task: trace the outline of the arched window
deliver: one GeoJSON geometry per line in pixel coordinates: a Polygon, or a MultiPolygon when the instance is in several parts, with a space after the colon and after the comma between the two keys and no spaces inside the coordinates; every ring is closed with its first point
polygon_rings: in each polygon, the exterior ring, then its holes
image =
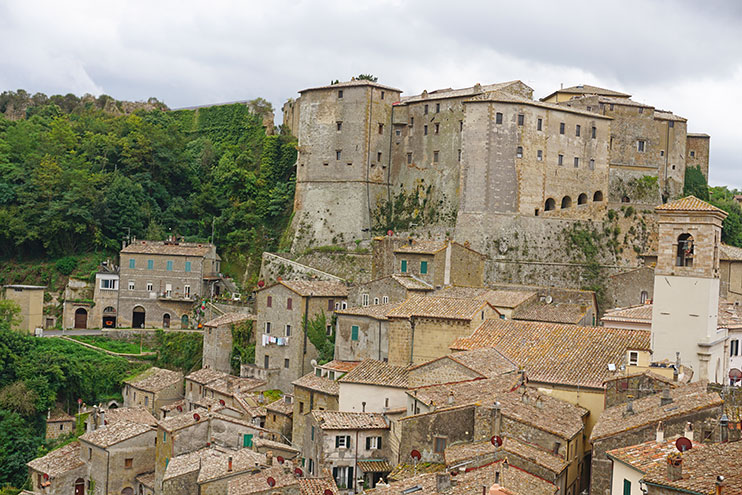
{"type": "Polygon", "coordinates": [[[595,202],[599,202],[603,201],[603,195],[602,191],[596,191],[593,196],[593,201],[595,202]]]}
{"type": "Polygon", "coordinates": [[[571,197],[567,196],[564,196],[561,202],[561,208],[563,209],[571,207],[572,203],[571,197]]]}
{"type": "Polygon", "coordinates": [[[555,208],[555,200],[552,198],[548,198],[546,201],[544,210],[547,211],[554,210],[555,208]]]}
{"type": "Polygon", "coordinates": [[[676,262],[676,266],[682,266],[691,267],[693,266],[694,248],[694,241],[692,235],[684,233],[678,236],[676,262]]]}
{"type": "Polygon", "coordinates": [[[640,295],[640,302],[641,304],[645,304],[647,302],[648,298],[648,292],[643,290],[640,295]]]}
{"type": "Polygon", "coordinates": [[[170,328],[170,322],[171,318],[169,313],[165,313],[163,316],[163,328],[170,328]]]}
{"type": "Polygon", "coordinates": [[[587,195],[584,193],[583,193],[578,196],[578,205],[582,205],[587,203],[587,199],[588,199],[587,195]]]}
{"type": "Polygon", "coordinates": [[[622,203],[628,203],[630,202],[630,198],[628,196],[624,195],[621,200],[622,203]]]}
{"type": "Polygon", "coordinates": [[[116,313],[116,309],[114,307],[110,306],[106,307],[105,307],[103,311],[105,313],[115,314],[116,313]]]}
{"type": "Polygon", "coordinates": [[[181,318],[181,328],[185,329],[188,328],[189,324],[189,318],[187,314],[183,314],[181,318]]]}

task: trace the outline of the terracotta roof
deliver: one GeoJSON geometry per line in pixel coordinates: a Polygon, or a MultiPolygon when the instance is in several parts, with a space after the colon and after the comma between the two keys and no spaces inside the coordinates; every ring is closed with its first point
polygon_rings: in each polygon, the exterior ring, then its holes
{"type": "Polygon", "coordinates": [[[239,476],[232,480],[228,484],[228,495],[244,495],[268,492],[272,487],[267,483],[268,478],[274,478],[275,484],[272,488],[276,490],[280,488],[298,484],[298,478],[291,472],[287,473],[283,466],[274,466],[254,474],[250,473],[239,476]]]}
{"type": "Polygon", "coordinates": [[[105,412],[104,421],[109,425],[123,421],[152,426],[157,426],[157,421],[153,415],[148,410],[141,406],[137,407],[110,408],[105,412]]]}
{"type": "Polygon", "coordinates": [[[147,254],[162,255],[183,256],[202,257],[207,255],[214,246],[207,243],[189,243],[167,244],[163,241],[156,241],[140,240],[132,243],[121,250],[121,254],[147,254]]]}
{"type": "Polygon", "coordinates": [[[337,381],[324,377],[319,377],[314,374],[314,372],[311,372],[292,382],[292,384],[299,387],[321,392],[328,395],[339,396],[339,386],[337,381]]]}
{"type": "MultiPolygon", "coordinates": [[[[326,478],[299,478],[300,495],[325,495],[326,490],[330,490],[333,495],[338,495],[339,491],[334,479],[330,477],[326,478]]],[[[359,460],[359,467],[361,463],[359,460]]]]}
{"type": "Polygon", "coordinates": [[[442,463],[422,463],[417,465],[409,464],[397,464],[387,478],[390,482],[403,480],[427,473],[433,473],[445,471],[446,465],[442,463]]]}
{"type": "Polygon", "coordinates": [[[80,458],[80,443],[75,441],[48,453],[45,456],[37,458],[27,463],[27,466],[36,471],[48,475],[51,479],[75,469],[86,465],[80,458]]]}
{"type": "Polygon", "coordinates": [[[448,297],[460,299],[474,299],[488,301],[493,307],[514,308],[525,302],[531,298],[536,296],[538,292],[531,290],[504,290],[457,286],[451,286],[436,291],[433,296],[440,297],[448,297]]]}
{"type": "Polygon", "coordinates": [[[733,302],[723,300],[720,301],[718,318],[717,327],[721,328],[736,329],[742,328],[742,307],[741,307],[733,302]]]}
{"type": "MultiPolygon", "coordinates": [[[[667,455],[677,451],[675,443],[680,436],[676,435],[665,441],[661,442],[653,440],[638,444],[607,451],[605,455],[624,463],[645,474],[652,467],[658,463],[664,464],[667,455]]],[[[693,443],[693,449],[700,449],[706,445],[702,443],[693,443]]]]}
{"type": "Polygon", "coordinates": [[[604,410],[600,416],[591,434],[591,442],[627,431],[639,428],[672,418],[689,414],[694,412],[722,406],[723,401],[717,392],[707,392],[708,381],[703,380],[685,385],[670,390],[670,395],[673,400],[670,404],[662,406],[660,402],[662,394],[655,394],[633,401],[632,405],[634,413],[629,415],[625,414],[627,407],[624,403],[604,410]]]}
{"type": "Polygon", "coordinates": [[[595,86],[582,84],[566,88],[562,88],[541,99],[545,100],[558,93],[577,94],[594,94],[604,96],[630,97],[631,95],[624,93],[595,86]]]}
{"type": "Polygon", "coordinates": [[[124,383],[128,384],[138,389],[150,392],[157,392],[177,383],[183,380],[183,374],[180,372],[163,369],[155,367],[151,367],[135,377],[125,380],[124,383]]]}
{"type": "Polygon", "coordinates": [[[226,475],[234,475],[235,472],[246,471],[252,471],[258,466],[266,466],[266,456],[251,449],[243,448],[236,450],[221,451],[217,449],[210,449],[210,451],[200,456],[200,469],[197,481],[199,484],[208,482],[222,477],[226,475]],[[232,472],[228,472],[228,460],[230,456],[232,459],[232,472]]]}
{"type": "Polygon", "coordinates": [[[373,413],[357,412],[324,411],[314,410],[312,413],[313,418],[322,430],[358,430],[381,429],[388,429],[389,425],[382,414],[373,413]]]}
{"type": "Polygon", "coordinates": [[[654,372],[649,369],[644,369],[646,370],[636,372],[619,375],[606,379],[603,383],[608,383],[613,381],[622,380],[629,378],[642,376],[646,376],[658,381],[662,381],[672,388],[676,388],[680,384],[671,379],[654,372]]]}
{"type": "Polygon", "coordinates": [[[494,455],[496,451],[492,443],[488,440],[483,441],[462,443],[458,443],[450,445],[445,448],[444,455],[445,462],[448,467],[455,465],[468,460],[488,455],[494,455]]]}
{"type": "Polygon", "coordinates": [[[434,254],[446,248],[448,242],[444,241],[424,240],[412,240],[412,244],[405,244],[394,249],[394,253],[424,254],[434,254]]]}
{"type": "Polygon", "coordinates": [[[451,345],[451,349],[464,350],[491,347],[498,349],[504,356],[524,367],[530,380],[568,385],[601,388],[603,381],[613,375],[608,369],[608,364],[620,364],[625,358],[628,350],[650,351],[650,331],[630,330],[601,327],[586,327],[571,325],[495,319],[485,321],[471,336],[459,339],[451,345]]]}
{"type": "Polygon", "coordinates": [[[104,448],[108,447],[151,431],[156,431],[152,426],[124,421],[118,422],[101,427],[94,431],[83,434],[79,439],[88,443],[104,448]]]}
{"type": "Polygon", "coordinates": [[[167,463],[165,472],[163,476],[163,480],[166,480],[184,475],[199,470],[200,462],[200,458],[204,455],[208,455],[212,449],[208,448],[203,448],[195,451],[173,457],[167,463]]]}
{"type": "Polygon", "coordinates": [[[386,460],[359,460],[357,464],[360,471],[367,473],[371,472],[376,473],[382,472],[389,473],[393,470],[394,466],[390,462],[386,460]]]}
{"type": "Polygon", "coordinates": [[[491,404],[497,395],[510,390],[517,385],[520,378],[518,374],[506,374],[488,379],[477,379],[452,383],[447,383],[425,386],[413,389],[407,391],[408,395],[429,406],[443,408],[455,405],[470,404],[475,402],[491,404]]]}
{"type": "Polygon", "coordinates": [[[721,213],[726,217],[727,213],[723,210],[712,205],[693,196],[689,196],[657,206],[655,210],[659,212],[674,211],[703,211],[721,213]]]}
{"type": "Polygon", "coordinates": [[[349,308],[335,311],[336,314],[341,315],[361,316],[383,321],[388,319],[386,315],[400,305],[400,303],[391,303],[387,304],[379,304],[366,306],[350,307],[349,308]]]}
{"type": "Polygon", "coordinates": [[[51,416],[46,420],[47,423],[62,422],[74,422],[75,418],[64,411],[60,409],[56,409],[51,412],[51,416]]]}
{"type": "Polygon", "coordinates": [[[472,320],[488,303],[486,301],[473,299],[463,299],[417,295],[412,295],[386,315],[390,318],[399,318],[420,317],[463,320],[472,320]]]}
{"type": "Polygon", "coordinates": [[[569,464],[563,456],[557,455],[540,447],[520,440],[510,436],[505,436],[502,448],[505,452],[508,452],[527,460],[547,469],[557,475],[566,469],[569,464]]]}
{"type": "Polygon", "coordinates": [[[143,485],[149,489],[154,490],[155,474],[153,470],[152,472],[144,473],[136,476],[136,480],[143,485]]]}
{"type": "Polygon", "coordinates": [[[346,373],[354,369],[361,361],[347,361],[333,360],[323,365],[318,366],[324,369],[328,369],[341,372],[346,373]]]}
{"type": "Polygon", "coordinates": [[[694,448],[683,454],[682,469],[682,479],[675,481],[670,481],[667,477],[667,462],[658,463],[651,467],[644,477],[645,482],[668,487],[696,494],[710,494],[715,493],[717,476],[724,476],[723,494],[742,494],[742,471],[740,467],[740,459],[742,455],[742,441],[735,442],[707,445],[699,449],[694,448]]]}
{"type": "Polygon", "coordinates": [[[378,361],[371,359],[366,359],[339,380],[342,383],[349,383],[373,385],[377,385],[398,388],[407,388],[408,384],[408,368],[404,367],[390,365],[385,362],[378,361]]]}
{"type": "Polygon", "coordinates": [[[179,412],[181,412],[186,409],[186,403],[185,399],[180,399],[180,400],[164,405],[160,407],[160,411],[165,412],[170,412],[176,410],[179,412]]]}
{"type": "Polygon", "coordinates": [[[253,444],[257,447],[263,447],[271,449],[277,449],[295,452],[299,454],[300,450],[290,445],[280,442],[274,441],[269,439],[257,437],[253,439],[253,444]]]}
{"type": "Polygon", "coordinates": [[[179,430],[208,420],[207,416],[204,411],[190,411],[174,416],[168,417],[159,421],[159,426],[165,430],[171,432],[179,430]],[[195,419],[195,415],[199,416],[198,420],[195,419]]]}
{"type": "Polygon", "coordinates": [[[682,122],[687,122],[686,118],[676,115],[669,111],[655,110],[654,115],[654,120],[664,120],[682,122]]]}
{"type": "Polygon", "coordinates": [[[742,261],[742,248],[721,243],[720,246],[720,259],[723,260],[738,261],[742,261]]]}
{"type": "Polygon", "coordinates": [[[230,312],[222,315],[206,322],[203,326],[215,328],[221,326],[234,324],[249,320],[253,321],[257,320],[257,316],[252,314],[241,313],[235,312],[230,312]]]}
{"type": "Polygon", "coordinates": [[[607,322],[621,322],[644,323],[651,323],[653,307],[652,304],[641,304],[638,305],[622,308],[611,309],[605,312],[601,320],[607,322]]]}
{"type": "Polygon", "coordinates": [[[433,286],[427,282],[419,278],[413,274],[394,274],[390,276],[407,290],[424,291],[430,291],[435,290],[433,286]]]}
{"type": "Polygon", "coordinates": [[[542,101],[535,101],[521,96],[497,92],[476,96],[465,103],[504,103],[509,104],[524,105],[552,110],[559,112],[581,115],[593,119],[612,120],[612,117],[590,111],[583,110],[571,107],[563,104],[549,103],[542,101]]]}
{"type": "Polygon", "coordinates": [[[401,93],[401,90],[393,87],[380,84],[379,83],[367,80],[360,80],[356,79],[351,81],[341,82],[334,84],[328,85],[315,87],[304,89],[299,91],[299,93],[316,90],[331,89],[340,89],[352,87],[365,86],[369,86],[378,88],[385,89],[401,93]]]}
{"type": "Polygon", "coordinates": [[[575,324],[579,324],[585,316],[587,309],[586,305],[563,303],[552,303],[548,304],[544,302],[534,301],[535,302],[520,307],[515,310],[512,317],[518,320],[537,321],[557,323],[575,324]]]}
{"type": "Polygon", "coordinates": [[[316,297],[337,297],[344,298],[348,296],[348,288],[344,283],[330,281],[308,280],[297,280],[285,281],[277,282],[303,297],[309,296],[316,297]]]}
{"type": "Polygon", "coordinates": [[[438,99],[451,98],[469,97],[483,93],[488,92],[505,90],[509,86],[521,82],[517,80],[486,85],[477,85],[469,87],[457,89],[447,88],[439,89],[428,92],[410,96],[402,97],[402,103],[414,103],[438,99]]]}
{"type": "Polygon", "coordinates": [[[293,396],[287,395],[265,406],[266,411],[277,412],[286,415],[291,415],[293,411],[293,396]],[[287,402],[286,397],[290,398],[292,402],[287,402]]]}
{"type": "Polygon", "coordinates": [[[191,373],[184,378],[187,380],[193,381],[196,383],[202,384],[206,384],[219,379],[224,378],[228,374],[223,372],[216,370],[212,368],[202,368],[198,370],[191,373]]]}
{"type": "Polygon", "coordinates": [[[265,380],[254,379],[256,378],[238,377],[231,375],[226,375],[221,378],[208,382],[205,386],[206,389],[215,391],[224,395],[234,396],[237,394],[252,391],[266,384],[265,380]]]}
{"type": "Polygon", "coordinates": [[[453,353],[447,357],[489,378],[501,375],[508,372],[517,370],[517,364],[502,355],[497,349],[491,348],[481,348],[453,353]]]}

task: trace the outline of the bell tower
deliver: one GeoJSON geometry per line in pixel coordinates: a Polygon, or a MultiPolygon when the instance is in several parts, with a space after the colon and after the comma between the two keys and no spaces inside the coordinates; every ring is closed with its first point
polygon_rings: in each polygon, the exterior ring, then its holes
{"type": "Polygon", "coordinates": [[[655,209],[659,217],[659,231],[658,254],[655,277],[652,325],[652,361],[657,362],[665,360],[673,364],[679,351],[682,364],[693,369],[693,380],[705,379],[724,384],[728,370],[728,361],[726,349],[728,338],[725,330],[719,331],[717,327],[720,285],[719,272],[719,252],[722,222],[728,213],[693,196],[689,196],[660,206],[655,209]]]}

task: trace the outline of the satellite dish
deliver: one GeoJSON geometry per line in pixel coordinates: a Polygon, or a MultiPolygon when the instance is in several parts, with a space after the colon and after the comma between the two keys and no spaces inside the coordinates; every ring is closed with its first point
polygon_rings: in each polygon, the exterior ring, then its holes
{"type": "Polygon", "coordinates": [[[333,491],[330,489],[325,489],[323,493],[325,495],[334,495],[333,491]]]}
{"type": "Polygon", "coordinates": [[[419,451],[414,449],[413,449],[410,454],[410,455],[414,460],[418,461],[421,459],[421,455],[419,451]]]}
{"type": "Polygon", "coordinates": [[[547,295],[545,298],[546,305],[547,304],[551,304],[553,301],[553,297],[551,295],[547,295]]]}
{"type": "Polygon", "coordinates": [[[492,437],[491,436],[490,442],[491,440],[492,445],[497,448],[503,445],[503,440],[500,436],[496,435],[492,437]]]}
{"type": "Polygon", "coordinates": [[[178,412],[182,412],[183,409],[182,406],[178,405],[180,406],[177,406],[177,408],[178,412]]]}
{"type": "Polygon", "coordinates": [[[267,481],[267,483],[270,487],[274,487],[276,483],[276,480],[272,477],[268,477],[266,481],[267,481]]]}
{"type": "Polygon", "coordinates": [[[199,421],[200,419],[200,415],[197,413],[195,413],[194,412],[193,417],[196,421],[199,421]]]}
{"type": "Polygon", "coordinates": [[[458,475],[458,471],[456,470],[452,470],[450,473],[451,476],[456,476],[458,475]]]}
{"type": "Polygon", "coordinates": [[[316,359],[312,359],[310,362],[310,363],[312,367],[316,367],[317,366],[317,362],[316,359]]]}
{"type": "Polygon", "coordinates": [[[677,439],[675,444],[677,449],[681,452],[681,453],[691,449],[692,447],[692,443],[688,438],[684,437],[681,437],[677,439]]]}
{"type": "Polygon", "coordinates": [[[285,461],[285,459],[281,456],[277,456],[277,460],[279,464],[283,464],[285,461]]]}
{"type": "Polygon", "coordinates": [[[734,381],[736,382],[737,381],[742,380],[742,371],[736,368],[732,368],[729,372],[729,378],[734,381]]]}
{"type": "Polygon", "coordinates": [[[220,398],[219,403],[221,406],[225,406],[225,402],[222,398],[221,400],[220,398]]]}
{"type": "Polygon", "coordinates": [[[297,476],[301,477],[303,476],[303,472],[301,468],[297,467],[298,468],[295,468],[294,472],[297,476]]]}

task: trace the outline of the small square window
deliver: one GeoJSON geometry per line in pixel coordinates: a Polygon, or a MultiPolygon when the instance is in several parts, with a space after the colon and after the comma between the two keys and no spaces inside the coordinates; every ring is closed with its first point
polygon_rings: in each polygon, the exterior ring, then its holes
{"type": "Polygon", "coordinates": [[[434,163],[438,163],[439,161],[439,151],[434,151],[433,154],[433,161],[434,163]]]}
{"type": "Polygon", "coordinates": [[[338,98],[341,99],[343,98],[343,90],[338,90],[338,98]]]}
{"type": "Polygon", "coordinates": [[[503,114],[499,112],[497,112],[496,115],[496,124],[502,124],[503,120],[503,114]]]}
{"type": "Polygon", "coordinates": [[[690,157],[695,157],[695,151],[691,151],[690,153],[690,157]]]}
{"type": "Polygon", "coordinates": [[[348,167],[349,166],[352,166],[352,162],[347,162],[348,167]]]}
{"type": "Polygon", "coordinates": [[[597,129],[594,125],[591,129],[591,137],[592,139],[596,139],[597,129]]]}
{"type": "Polygon", "coordinates": [[[410,117],[409,125],[411,128],[414,124],[414,117],[410,117]]]}
{"type": "Polygon", "coordinates": [[[589,168],[590,170],[594,170],[595,168],[595,160],[593,159],[592,158],[589,162],[589,168]]]}
{"type": "Polygon", "coordinates": [[[125,458],[124,467],[126,469],[132,469],[133,467],[133,458],[127,458],[126,460],[125,458]]]}
{"type": "Polygon", "coordinates": [[[337,121],[336,123],[336,127],[337,131],[341,131],[342,130],[342,126],[343,122],[341,121],[337,121]]]}
{"type": "Polygon", "coordinates": [[[660,150],[660,156],[663,157],[664,157],[665,152],[663,151],[665,150],[660,150]]]}
{"type": "Polygon", "coordinates": [[[423,274],[427,274],[428,270],[428,262],[426,261],[421,261],[420,266],[420,273],[423,274]]]}
{"type": "Polygon", "coordinates": [[[542,118],[538,118],[537,121],[537,130],[540,131],[542,130],[543,120],[542,118]]]}
{"type": "Polygon", "coordinates": [[[558,156],[558,165],[563,165],[563,163],[564,155],[560,154],[558,156]]]}
{"type": "Polygon", "coordinates": [[[395,131],[395,135],[399,137],[400,135],[401,137],[401,131],[400,129],[396,129],[395,131]]]}
{"type": "Polygon", "coordinates": [[[336,160],[340,160],[341,158],[342,150],[336,150],[336,160]]]}
{"type": "Polygon", "coordinates": [[[630,351],[629,356],[629,365],[633,366],[637,366],[638,364],[638,352],[636,351],[630,351]]]}
{"type": "Polygon", "coordinates": [[[382,99],[382,101],[385,97],[385,91],[381,91],[380,94],[380,99],[382,99]]]}
{"type": "Polygon", "coordinates": [[[401,260],[401,273],[406,273],[407,271],[407,260],[401,260]]]}
{"type": "Polygon", "coordinates": [[[575,132],[576,137],[580,137],[581,135],[581,127],[580,125],[576,125],[575,132]]]}
{"type": "Polygon", "coordinates": [[[135,290],[135,282],[133,281],[129,281],[128,284],[128,290],[132,291],[135,290]]]}
{"type": "Polygon", "coordinates": [[[542,161],[543,159],[543,151],[541,150],[537,150],[537,159],[538,161],[542,161]]]}
{"type": "Polygon", "coordinates": [[[524,124],[524,114],[518,114],[517,118],[517,122],[519,126],[523,126],[524,124]]]}
{"type": "Polygon", "coordinates": [[[578,168],[579,166],[579,157],[574,157],[574,168],[578,168]]]}
{"type": "Polygon", "coordinates": [[[523,148],[522,146],[518,146],[516,149],[516,157],[518,158],[522,158],[523,156],[523,148]]]}
{"type": "Polygon", "coordinates": [[[565,134],[565,123],[563,122],[561,123],[560,124],[560,134],[565,134]]]}

